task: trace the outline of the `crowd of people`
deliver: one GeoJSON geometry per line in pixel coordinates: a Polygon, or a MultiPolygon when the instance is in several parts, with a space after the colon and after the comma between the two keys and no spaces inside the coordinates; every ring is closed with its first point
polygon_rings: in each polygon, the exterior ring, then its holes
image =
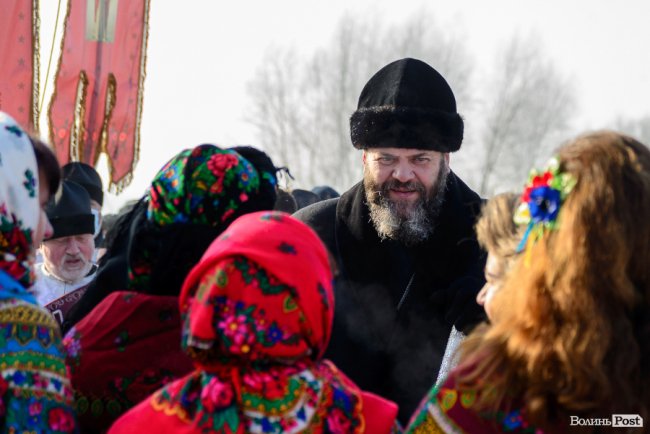
{"type": "Polygon", "coordinates": [[[75,161],[61,168],[50,148],[0,111],[0,426],[7,433],[408,433],[511,433],[604,432],[612,430],[611,415],[628,415],[626,429],[634,430],[650,419],[650,148],[631,137],[610,130],[587,133],[560,145],[545,168],[532,171],[522,190],[483,199],[450,170],[450,155],[462,148],[464,123],[446,78],[426,63],[408,58],[389,63],[369,79],[350,118],[351,144],[362,153],[363,179],[340,195],[326,184],[309,190],[284,191],[277,186],[279,170],[267,154],[249,145],[227,148],[205,143],[179,152],[156,174],[144,196],[115,217],[102,216],[103,190],[101,178],[91,166],[75,161]]]}

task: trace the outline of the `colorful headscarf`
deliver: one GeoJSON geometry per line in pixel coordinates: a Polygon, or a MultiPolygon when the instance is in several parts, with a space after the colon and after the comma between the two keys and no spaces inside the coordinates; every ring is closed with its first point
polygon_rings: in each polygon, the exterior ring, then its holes
{"type": "MultiPolygon", "coordinates": [[[[0,269],[27,288],[32,284],[34,278],[32,268],[33,254],[32,239],[38,223],[40,213],[39,209],[38,168],[32,144],[28,136],[11,117],[0,111],[0,269]]],[[[15,291],[11,291],[13,295],[8,296],[16,297],[15,291]]],[[[2,287],[6,289],[4,283],[2,287]]]]}
{"type": "Polygon", "coordinates": [[[185,317],[183,336],[184,347],[193,358],[198,369],[188,376],[165,387],[151,397],[148,408],[142,407],[125,416],[123,426],[133,423],[138,411],[152,412],[159,417],[147,417],[148,421],[167,417],[167,422],[185,427],[178,432],[268,432],[363,432],[362,393],[329,362],[320,360],[329,340],[333,316],[332,276],[326,251],[315,232],[287,214],[275,212],[259,212],[240,217],[213,243],[187,278],[180,297],[181,312],[185,317]]]}
{"type": "Polygon", "coordinates": [[[233,150],[225,150],[213,145],[206,144],[182,151],[170,160],[155,177],[147,193],[148,208],[142,224],[149,228],[143,231],[138,227],[132,237],[129,261],[129,276],[131,289],[144,288],[148,286],[154,263],[160,256],[161,243],[173,233],[172,237],[200,237],[209,242],[239,216],[251,212],[269,209],[267,195],[272,192],[271,205],[274,200],[275,173],[252,165],[249,161],[233,150]],[[185,232],[178,228],[185,227],[185,232]],[[274,188],[267,188],[271,184],[274,188]]]}
{"type": "Polygon", "coordinates": [[[326,251],[317,235],[304,224],[283,213],[253,213],[241,218],[212,244],[200,262],[187,277],[180,298],[181,312],[187,314],[182,345],[192,354],[197,355],[206,350],[218,360],[211,360],[200,355],[202,365],[221,364],[225,361],[280,361],[284,363],[307,358],[320,359],[328,343],[333,316],[332,276],[326,251]]]}
{"type": "Polygon", "coordinates": [[[275,182],[275,174],[265,172],[260,174],[253,165],[235,151],[221,149],[213,145],[202,145],[183,151],[169,161],[157,174],[148,191],[149,203],[147,219],[160,227],[175,223],[195,223],[209,225],[217,228],[226,226],[241,214],[240,209],[246,207],[252,196],[256,195],[262,182],[275,182]]]}

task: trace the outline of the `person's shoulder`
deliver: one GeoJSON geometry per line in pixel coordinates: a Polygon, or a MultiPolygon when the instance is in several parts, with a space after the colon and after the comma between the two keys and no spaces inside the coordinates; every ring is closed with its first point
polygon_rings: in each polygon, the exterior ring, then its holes
{"type": "Polygon", "coordinates": [[[317,225],[321,224],[323,220],[329,217],[334,218],[336,208],[339,198],[333,198],[317,202],[299,210],[292,216],[311,226],[317,225]]]}
{"type": "Polygon", "coordinates": [[[455,218],[464,216],[465,224],[472,227],[472,232],[476,220],[479,216],[483,205],[486,200],[473,190],[459,177],[452,171],[447,185],[448,191],[447,197],[448,201],[446,202],[450,212],[454,214],[455,218]]]}
{"type": "Polygon", "coordinates": [[[336,215],[337,205],[340,198],[332,198],[308,206],[296,212],[293,216],[310,226],[318,235],[330,251],[334,252],[335,248],[336,215]]]}

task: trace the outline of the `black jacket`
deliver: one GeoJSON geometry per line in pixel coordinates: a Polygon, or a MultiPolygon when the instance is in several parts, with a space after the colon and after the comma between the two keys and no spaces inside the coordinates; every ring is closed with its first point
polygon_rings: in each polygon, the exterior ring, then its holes
{"type": "Polygon", "coordinates": [[[486,257],[476,241],[474,225],[483,200],[451,172],[444,202],[433,235],[423,244],[408,248],[392,240],[381,241],[370,220],[362,183],[357,184],[339,198],[317,203],[294,214],[315,229],[336,259],[338,270],[335,286],[336,308],[332,338],[326,356],[363,389],[376,393],[394,401],[400,406],[399,419],[404,424],[435,381],[452,325],[461,330],[466,330],[484,318],[484,311],[476,302],[476,295],[484,283],[483,270],[486,257]]]}

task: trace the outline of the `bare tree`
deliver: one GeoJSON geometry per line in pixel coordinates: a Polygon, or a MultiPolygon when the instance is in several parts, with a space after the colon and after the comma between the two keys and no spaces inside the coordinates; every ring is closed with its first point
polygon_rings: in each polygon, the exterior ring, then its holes
{"type": "Polygon", "coordinates": [[[498,58],[494,76],[487,85],[488,92],[484,108],[485,120],[480,137],[483,157],[478,171],[480,178],[478,184],[480,193],[490,195],[497,189],[512,188],[522,183],[531,166],[538,163],[540,156],[547,155],[551,145],[556,145],[562,133],[566,132],[574,113],[575,99],[573,90],[569,83],[545,56],[540,45],[534,35],[524,40],[515,36],[498,58]]]}
{"type": "Polygon", "coordinates": [[[390,26],[376,18],[361,18],[348,15],[342,17],[329,45],[305,60],[301,60],[294,50],[271,50],[248,86],[253,108],[248,118],[249,122],[256,127],[261,145],[277,163],[289,166],[300,184],[304,186],[328,184],[340,190],[346,189],[361,178],[360,156],[350,144],[349,117],[357,107],[357,99],[365,82],[380,68],[389,62],[404,57],[416,57],[430,63],[447,78],[457,97],[460,107],[468,101],[471,66],[463,38],[436,27],[429,13],[421,11],[402,23],[390,26]]]}

